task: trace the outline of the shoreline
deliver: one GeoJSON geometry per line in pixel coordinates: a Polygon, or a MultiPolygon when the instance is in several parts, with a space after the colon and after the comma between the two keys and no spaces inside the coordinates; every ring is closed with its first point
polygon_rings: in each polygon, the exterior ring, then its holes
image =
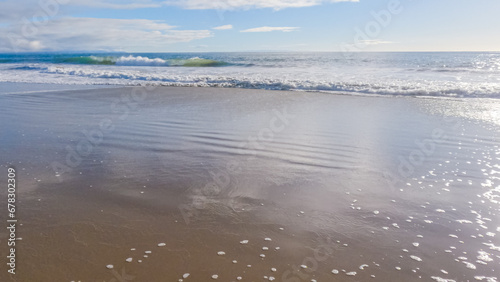
{"type": "Polygon", "coordinates": [[[173,88],[196,88],[219,89],[243,89],[251,91],[293,92],[332,95],[363,97],[392,98],[412,98],[427,99],[468,101],[469,100],[482,100],[499,101],[500,98],[488,97],[457,97],[447,96],[425,95],[386,94],[368,93],[359,92],[337,91],[308,90],[294,89],[287,90],[273,89],[248,88],[234,87],[226,87],[208,86],[204,87],[194,86],[177,86],[152,84],[150,85],[135,85],[111,84],[66,84],[44,83],[11,82],[0,82],[0,86],[4,84],[23,87],[27,85],[29,90],[14,92],[8,92],[6,93],[0,92],[0,95],[29,94],[33,94],[45,92],[65,92],[77,90],[87,90],[113,88],[126,88],[143,87],[148,88],[152,87],[173,88]],[[42,91],[38,89],[41,85],[49,89],[42,91]]]}

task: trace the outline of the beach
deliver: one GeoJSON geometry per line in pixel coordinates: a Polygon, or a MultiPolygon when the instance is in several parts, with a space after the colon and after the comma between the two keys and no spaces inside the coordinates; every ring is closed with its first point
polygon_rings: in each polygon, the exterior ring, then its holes
{"type": "MultiPolygon", "coordinates": [[[[17,216],[16,275],[0,274],[0,281],[236,281],[314,281],[496,281],[500,262],[500,130],[500,100],[485,98],[446,98],[387,95],[353,95],[298,91],[273,91],[257,89],[147,86],[102,88],[95,85],[88,89],[30,91],[1,94],[1,183],[7,183],[7,167],[15,168],[17,180],[17,216]]],[[[2,227],[0,256],[7,257],[7,232],[2,227]]],[[[7,200],[5,188],[0,195],[7,200]]]]}

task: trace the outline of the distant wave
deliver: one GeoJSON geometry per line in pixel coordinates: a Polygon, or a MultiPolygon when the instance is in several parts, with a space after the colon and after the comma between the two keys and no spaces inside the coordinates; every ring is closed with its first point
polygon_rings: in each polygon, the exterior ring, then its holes
{"type": "Polygon", "coordinates": [[[108,65],[131,66],[151,66],[174,67],[216,67],[230,65],[226,62],[194,57],[186,59],[170,59],[166,60],[159,58],[151,58],[140,56],[134,56],[130,55],[130,56],[113,57],[85,56],[76,57],[60,59],[56,60],[56,63],[78,64],[91,65],[108,65]]]}
{"type": "Polygon", "coordinates": [[[41,67],[36,65],[22,65],[24,66],[19,66],[8,68],[11,70],[46,70],[49,68],[45,67],[41,67]]]}
{"type": "Polygon", "coordinates": [[[223,66],[228,65],[228,63],[220,61],[205,59],[197,57],[193,57],[188,59],[175,59],[165,60],[158,58],[151,59],[147,57],[137,56],[138,57],[130,56],[126,57],[122,56],[116,60],[116,65],[133,66],[171,66],[194,67],[212,67],[223,66]]]}
{"type": "Polygon", "coordinates": [[[87,56],[82,56],[80,57],[76,57],[60,59],[56,59],[55,63],[61,63],[78,64],[99,65],[114,65],[116,59],[113,57],[109,57],[87,56]]]}

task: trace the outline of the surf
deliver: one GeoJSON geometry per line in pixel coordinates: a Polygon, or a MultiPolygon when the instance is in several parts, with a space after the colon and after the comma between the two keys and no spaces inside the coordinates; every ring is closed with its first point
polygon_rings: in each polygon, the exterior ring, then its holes
{"type": "Polygon", "coordinates": [[[144,56],[136,56],[131,55],[127,56],[122,56],[118,57],[108,56],[103,57],[95,56],[82,56],[66,58],[61,58],[55,59],[55,63],[90,65],[105,65],[128,66],[147,66],[170,67],[217,67],[230,65],[227,62],[197,57],[193,57],[185,59],[173,59],[151,58],[144,56]]]}

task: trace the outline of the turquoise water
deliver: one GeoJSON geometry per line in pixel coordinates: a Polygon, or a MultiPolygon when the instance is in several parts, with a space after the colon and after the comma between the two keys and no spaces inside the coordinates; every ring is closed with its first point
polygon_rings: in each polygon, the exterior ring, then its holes
{"type": "Polygon", "coordinates": [[[476,53],[100,53],[72,54],[50,53],[0,54],[0,82],[9,82],[96,85],[148,85],[152,84],[173,86],[226,87],[260,89],[336,92],[359,94],[429,96],[448,97],[479,97],[496,98],[500,97],[500,53],[481,53],[476,53]]]}

